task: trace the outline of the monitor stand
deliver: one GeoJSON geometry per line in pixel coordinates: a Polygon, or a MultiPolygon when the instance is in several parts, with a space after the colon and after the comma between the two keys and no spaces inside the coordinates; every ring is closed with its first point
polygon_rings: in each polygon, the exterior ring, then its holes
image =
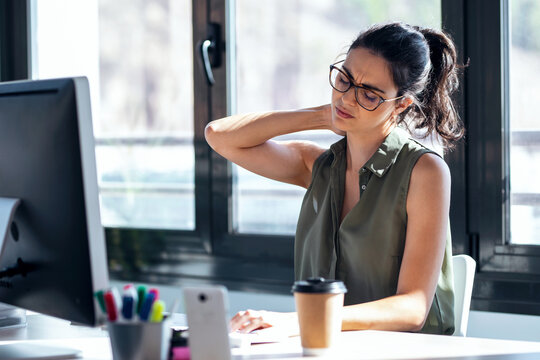
{"type": "Polygon", "coordinates": [[[74,349],[44,345],[28,342],[20,342],[16,343],[11,343],[3,345],[0,345],[0,359],[27,360],[31,359],[35,360],[72,359],[81,357],[81,351],[74,349]]]}
{"type": "MultiPolygon", "coordinates": [[[[19,342],[0,345],[0,359],[71,359],[80,357],[81,353],[79,350],[67,348],[43,345],[30,342],[19,342]]],[[[9,236],[10,230],[13,236],[19,236],[12,233],[17,229],[11,229],[11,225],[16,211],[20,203],[20,199],[6,198],[0,197],[0,258],[2,255],[5,243],[9,236]]]]}

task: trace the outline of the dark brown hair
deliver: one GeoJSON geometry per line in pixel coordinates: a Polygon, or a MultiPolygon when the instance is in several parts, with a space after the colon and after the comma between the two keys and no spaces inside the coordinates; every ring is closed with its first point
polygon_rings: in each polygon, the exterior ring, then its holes
{"type": "Polygon", "coordinates": [[[456,141],[463,137],[464,131],[463,125],[454,106],[451,95],[459,87],[456,49],[452,39],[442,31],[428,28],[413,27],[402,23],[391,23],[373,26],[358,36],[349,49],[364,48],[385,59],[390,65],[394,83],[398,89],[398,96],[404,95],[413,97],[413,104],[399,115],[398,123],[404,123],[409,130],[424,130],[424,137],[434,133],[439,135],[446,148],[451,148],[456,141]]]}

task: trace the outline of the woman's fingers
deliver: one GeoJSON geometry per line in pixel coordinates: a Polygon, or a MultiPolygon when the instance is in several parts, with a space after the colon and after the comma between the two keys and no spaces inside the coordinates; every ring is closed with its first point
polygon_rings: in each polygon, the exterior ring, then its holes
{"type": "Polygon", "coordinates": [[[230,321],[230,331],[235,331],[239,329],[245,321],[244,319],[245,311],[241,311],[234,315],[232,319],[230,321]]]}
{"type": "Polygon", "coordinates": [[[296,313],[282,313],[262,310],[260,311],[248,310],[239,312],[230,320],[230,330],[245,333],[260,329],[266,329],[271,328],[275,331],[279,331],[280,334],[285,334],[289,336],[299,335],[298,322],[296,313]]]}
{"type": "Polygon", "coordinates": [[[245,323],[244,325],[239,331],[243,333],[248,333],[254,330],[261,328],[264,322],[264,320],[261,315],[257,317],[251,317],[249,321],[250,322],[245,323]]]}
{"type": "Polygon", "coordinates": [[[233,331],[249,332],[253,330],[257,329],[261,327],[266,327],[264,321],[263,316],[263,312],[251,310],[248,310],[239,312],[231,319],[230,324],[230,330],[233,331]]]}

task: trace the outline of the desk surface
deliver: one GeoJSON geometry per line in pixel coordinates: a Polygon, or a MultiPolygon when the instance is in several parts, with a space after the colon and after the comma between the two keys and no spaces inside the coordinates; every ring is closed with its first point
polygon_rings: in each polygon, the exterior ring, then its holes
{"type": "MultiPolygon", "coordinates": [[[[457,337],[378,331],[355,331],[353,332],[343,332],[340,341],[339,352],[328,358],[351,359],[383,359],[404,360],[427,359],[454,360],[540,360],[540,342],[531,342],[457,337]]],[[[112,359],[109,341],[106,330],[96,329],[69,325],[69,322],[37,314],[28,316],[28,324],[27,328],[0,330],[0,344],[23,341],[31,341],[37,343],[75,348],[81,350],[85,359],[112,359]]],[[[233,349],[233,359],[301,359],[302,353],[299,338],[295,337],[281,343],[257,345],[242,349],[233,349]]]]}

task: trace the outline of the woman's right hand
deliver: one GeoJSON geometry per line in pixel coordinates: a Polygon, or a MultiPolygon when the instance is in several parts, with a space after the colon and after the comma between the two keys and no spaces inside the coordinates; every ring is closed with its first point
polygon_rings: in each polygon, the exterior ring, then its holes
{"type": "Polygon", "coordinates": [[[213,121],[206,126],[205,133],[207,142],[217,153],[247,170],[271,179],[297,185],[307,188],[311,181],[311,172],[314,161],[326,150],[312,142],[304,140],[274,140],[277,136],[305,130],[322,129],[327,129],[327,120],[328,110],[322,107],[317,107],[292,111],[279,111],[241,115],[236,115],[213,121]]]}
{"type": "Polygon", "coordinates": [[[327,124],[327,128],[337,134],[337,135],[344,136],[347,134],[343,131],[334,126],[332,110],[332,108],[331,104],[327,104],[320,107],[320,108],[323,113],[323,118],[326,124],[327,124]]]}

